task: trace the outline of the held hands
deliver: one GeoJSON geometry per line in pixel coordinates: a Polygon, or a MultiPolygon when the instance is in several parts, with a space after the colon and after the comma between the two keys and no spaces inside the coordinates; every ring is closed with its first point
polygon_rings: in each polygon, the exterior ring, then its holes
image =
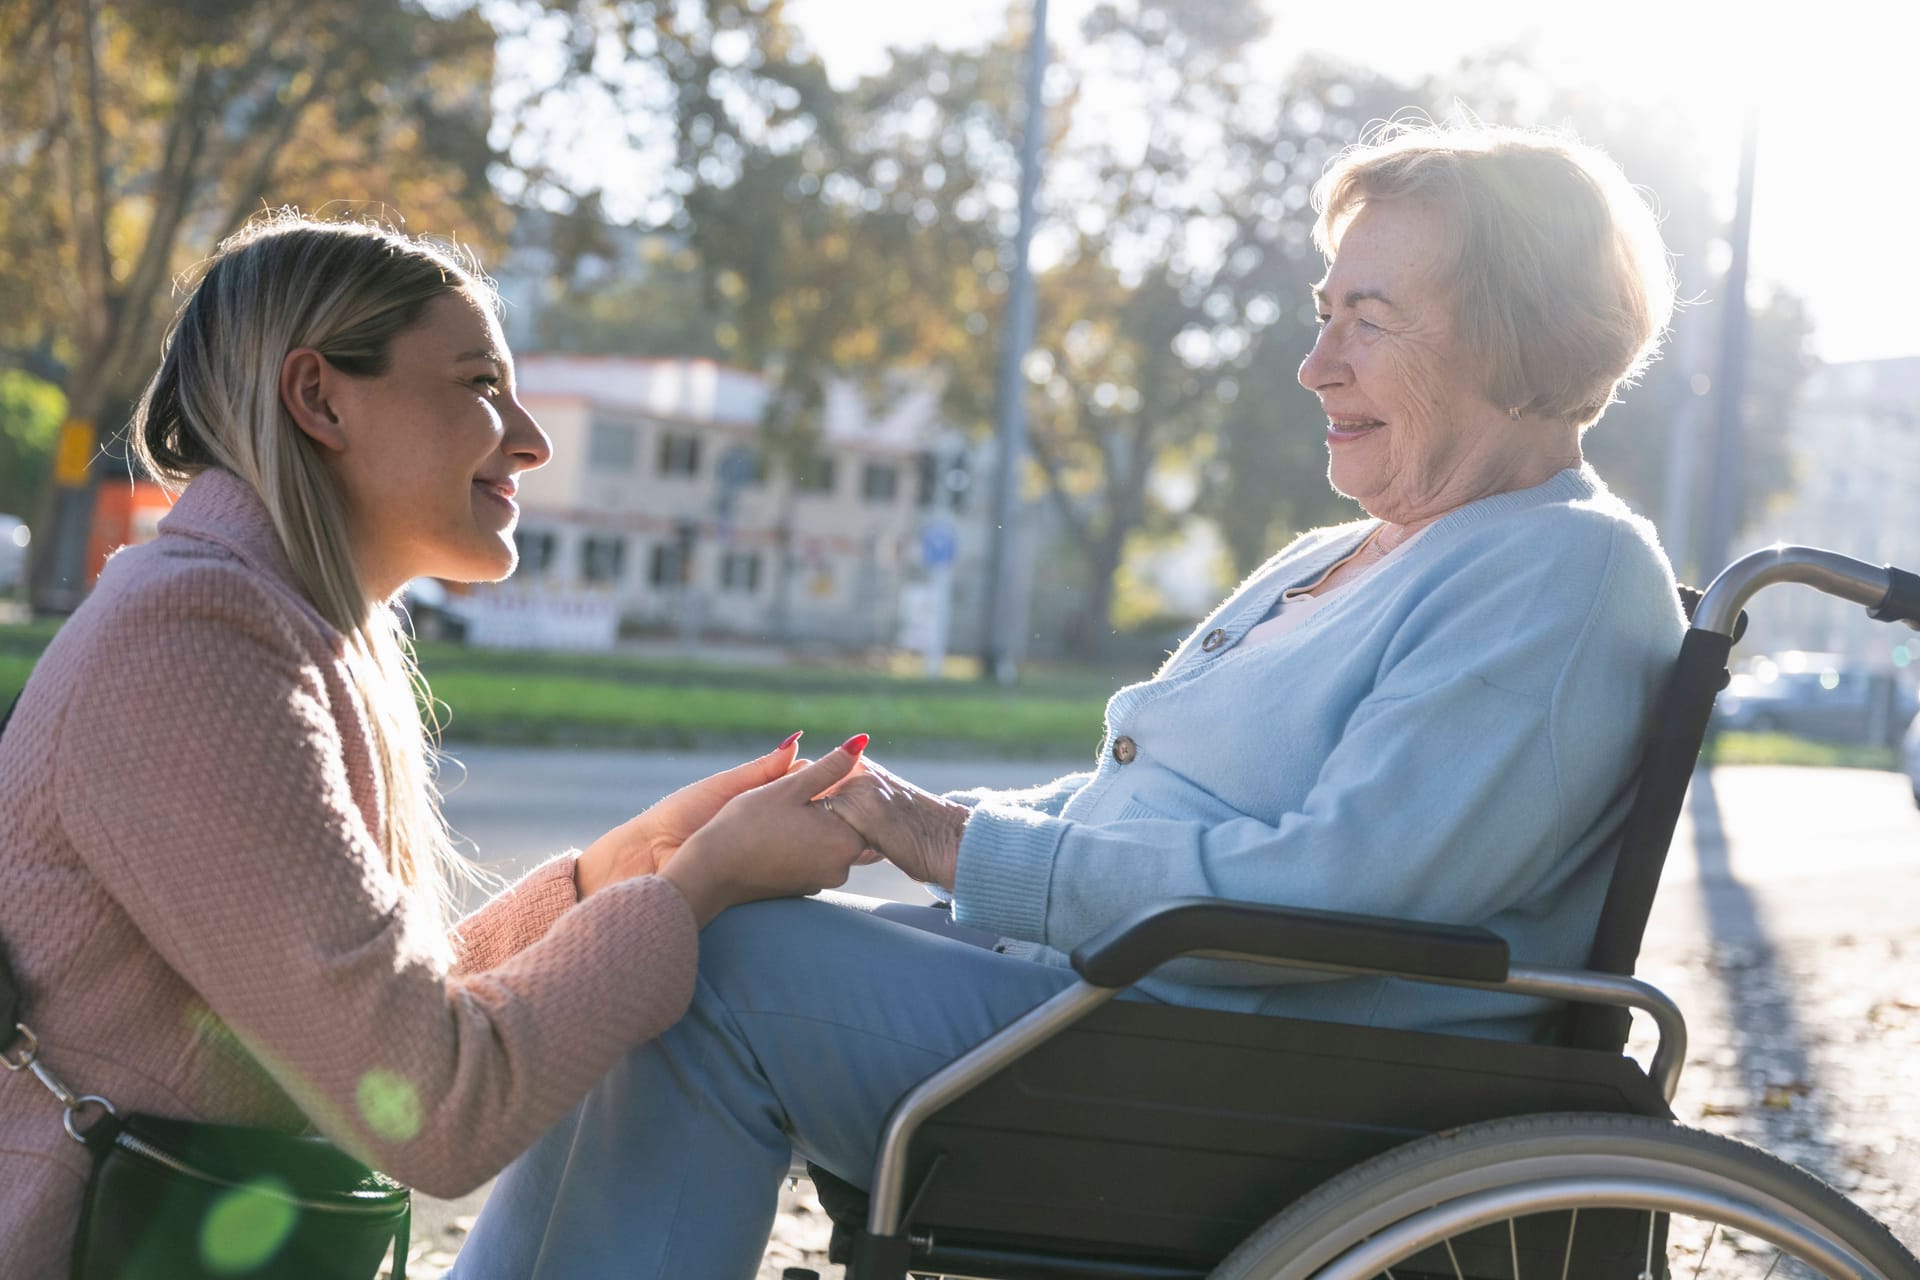
{"type": "Polygon", "coordinates": [[[677,885],[702,926],[727,906],[763,898],[801,895],[844,884],[849,868],[886,856],[913,878],[952,889],[961,829],[970,811],[919,788],[871,761],[861,760],[867,736],[860,735],[814,764],[797,761],[797,732],[768,754],[686,786],[595,841],[579,856],[574,877],[581,899],[621,879],[659,873],[677,885]]]}
{"type": "Polygon", "coordinates": [[[703,926],[729,906],[761,899],[802,895],[843,884],[868,845],[859,832],[812,800],[851,775],[868,740],[862,733],[815,762],[727,799],[707,822],[688,836],[657,874],[674,883],[692,907],[697,925],[703,926]]]}
{"type": "Polygon", "coordinates": [[[618,880],[659,872],[689,838],[716,815],[727,802],[744,793],[784,777],[794,765],[800,733],[795,733],[766,755],[685,786],[594,841],[578,858],[575,872],[576,888],[581,899],[618,880]]]}
{"type": "Polygon", "coordinates": [[[857,832],[862,840],[916,880],[952,890],[961,836],[971,809],[923,790],[867,759],[859,770],[834,786],[822,803],[857,832]]]}

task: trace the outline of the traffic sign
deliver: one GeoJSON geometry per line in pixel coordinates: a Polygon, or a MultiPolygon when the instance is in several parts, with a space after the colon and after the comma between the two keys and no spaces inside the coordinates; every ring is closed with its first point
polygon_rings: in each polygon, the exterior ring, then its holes
{"type": "Polygon", "coordinates": [[[940,520],[928,521],[921,531],[920,548],[922,563],[932,569],[953,563],[957,550],[957,535],[951,524],[940,520]]]}

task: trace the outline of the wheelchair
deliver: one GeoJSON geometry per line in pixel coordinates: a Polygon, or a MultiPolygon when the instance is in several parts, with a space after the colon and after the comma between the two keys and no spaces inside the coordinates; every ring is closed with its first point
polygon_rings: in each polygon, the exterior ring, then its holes
{"type": "Polygon", "coordinates": [[[1077,982],[909,1090],[888,1117],[867,1193],[812,1169],[848,1280],[966,1277],[982,1280],[1414,1280],[1701,1280],[1735,1274],[1920,1280],[1920,1263],[1890,1232],[1823,1182],[1755,1147],[1677,1124],[1670,1108],[1686,1053],[1686,1023],[1670,998],[1632,976],[1661,871],[1748,599],[1774,583],[1799,583],[1867,607],[1871,617],[1920,629],[1920,576],[1808,547],[1778,546],[1738,559],[1701,594],[1680,588],[1691,624],[1664,688],[1586,970],[1514,964],[1503,939],[1488,930],[1205,899],[1167,901],[1122,920],[1073,951],[1077,982]],[[1158,966],[1183,955],[1242,960],[1546,997],[1562,1010],[1538,1043],[1518,1043],[1112,1000],[1158,966]],[[1659,1038],[1645,1068],[1624,1053],[1631,1010],[1650,1016],[1659,1038]]]}

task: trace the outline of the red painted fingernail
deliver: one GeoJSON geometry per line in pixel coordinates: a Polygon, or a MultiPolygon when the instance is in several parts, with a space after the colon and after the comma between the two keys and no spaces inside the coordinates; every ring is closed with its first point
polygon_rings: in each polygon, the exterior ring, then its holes
{"type": "Polygon", "coordinates": [[[868,744],[869,736],[866,732],[856,735],[845,742],[841,749],[852,755],[858,756],[868,744]]]}
{"type": "Polygon", "coordinates": [[[776,751],[784,749],[792,745],[802,737],[804,730],[793,732],[777,746],[776,751]]]}

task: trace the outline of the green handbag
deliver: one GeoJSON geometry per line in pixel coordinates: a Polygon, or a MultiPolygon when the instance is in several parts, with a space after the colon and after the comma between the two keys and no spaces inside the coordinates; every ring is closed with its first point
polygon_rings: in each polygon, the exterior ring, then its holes
{"type": "Polygon", "coordinates": [[[99,1095],[75,1095],[41,1059],[39,1039],[22,1020],[19,989],[0,949],[0,1062],[9,1072],[30,1071],[63,1106],[66,1133],[91,1151],[92,1164],[71,1259],[70,1280],[230,1280],[234,1277],[300,1276],[305,1280],[373,1280],[391,1245],[394,1259],[392,1280],[404,1280],[412,1208],[408,1188],[364,1166],[322,1138],[119,1112],[99,1095]],[[98,1117],[82,1129],[81,1117],[95,1113],[98,1117]]]}

